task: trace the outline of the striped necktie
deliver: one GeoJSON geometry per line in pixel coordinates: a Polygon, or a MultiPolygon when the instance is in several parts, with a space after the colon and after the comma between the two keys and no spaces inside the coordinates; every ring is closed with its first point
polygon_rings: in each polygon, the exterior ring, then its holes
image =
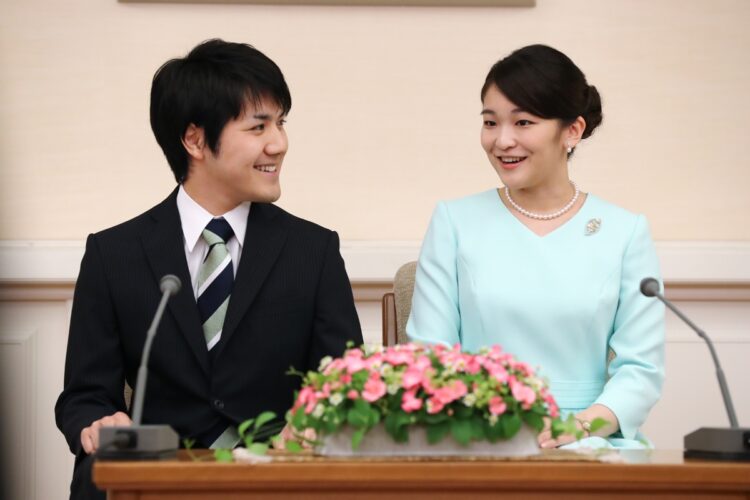
{"type": "Polygon", "coordinates": [[[206,256],[200,267],[198,275],[198,285],[197,302],[202,322],[202,327],[209,352],[217,345],[221,338],[221,334],[234,280],[234,274],[231,256],[225,243],[234,235],[232,228],[224,218],[217,218],[211,220],[203,231],[202,236],[207,243],[209,248],[206,256]]]}

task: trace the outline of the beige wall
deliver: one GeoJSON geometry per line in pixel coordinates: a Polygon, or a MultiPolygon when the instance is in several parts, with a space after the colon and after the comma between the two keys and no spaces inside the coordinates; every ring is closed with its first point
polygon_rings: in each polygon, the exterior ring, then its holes
{"type": "Polygon", "coordinates": [[[657,240],[750,240],[748,125],[750,117],[750,2],[743,0],[538,0],[535,8],[449,8],[295,7],[222,5],[122,4],[112,0],[0,0],[0,239],[76,239],[130,217],[161,200],[174,183],[148,126],[147,99],[152,72],[167,58],[181,55],[200,40],[216,37],[253,43],[280,64],[291,87],[294,103],[288,127],[291,145],[282,178],[284,191],[280,204],[293,212],[339,230],[344,240],[420,240],[435,202],[489,188],[498,183],[479,146],[479,89],[490,64],[513,49],[532,42],[546,42],[570,54],[604,95],[605,125],[578,151],[571,174],[584,189],[649,216],[657,240]]]}

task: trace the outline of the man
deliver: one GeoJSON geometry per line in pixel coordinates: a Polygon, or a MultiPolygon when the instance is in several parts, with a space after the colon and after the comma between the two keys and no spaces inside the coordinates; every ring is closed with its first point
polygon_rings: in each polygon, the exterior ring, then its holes
{"type": "Polygon", "coordinates": [[[123,394],[124,382],[134,387],[146,332],[160,299],[159,279],[168,273],[178,276],[184,285],[170,301],[152,346],[142,423],[170,424],[182,438],[192,438],[202,447],[233,447],[237,442],[236,425],[268,409],[283,417],[301,381],[285,373],[291,366],[299,370],[316,369],[322,356],[342,354],[347,342],[362,343],[361,331],[336,233],[293,216],[271,204],[280,197],[279,175],[288,144],[283,125],[292,101],[284,77],[275,63],[251,46],[212,39],[195,47],[185,58],[168,61],[155,74],[151,94],[151,126],[179,184],[166,200],[134,219],[88,237],[75,292],[66,360],[64,389],[56,404],[56,420],[77,460],[71,492],[76,499],[97,494],[90,480],[91,455],[99,446],[98,430],[103,426],[131,424],[123,394]]]}

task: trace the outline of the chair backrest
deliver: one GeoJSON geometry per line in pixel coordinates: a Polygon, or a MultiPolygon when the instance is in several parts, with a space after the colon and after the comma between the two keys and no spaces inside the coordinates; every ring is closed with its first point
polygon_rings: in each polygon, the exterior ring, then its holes
{"type": "Polygon", "coordinates": [[[408,339],[405,329],[410,314],[417,262],[411,261],[403,265],[398,269],[394,278],[393,292],[384,294],[382,303],[383,325],[383,344],[387,346],[399,343],[407,343],[408,339]]]}

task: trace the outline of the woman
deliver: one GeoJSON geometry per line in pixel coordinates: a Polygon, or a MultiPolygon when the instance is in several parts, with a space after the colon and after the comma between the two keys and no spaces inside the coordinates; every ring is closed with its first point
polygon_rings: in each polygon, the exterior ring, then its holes
{"type": "MultiPolygon", "coordinates": [[[[516,51],[493,65],[482,89],[482,121],[481,144],[504,187],[437,205],[421,249],[408,331],[411,340],[452,345],[459,342],[469,352],[494,343],[540,370],[550,381],[551,390],[564,414],[573,413],[585,437],[577,446],[642,447],[645,440],[637,431],[659,397],[664,376],[664,311],[659,302],[640,295],[639,281],[646,276],[658,276],[658,263],[646,220],[580,190],[568,175],[567,163],[580,141],[589,137],[602,120],[600,94],[566,55],[545,45],[532,45],[516,51]],[[589,427],[594,418],[604,418],[609,424],[591,434],[589,427]]],[[[562,446],[576,440],[568,434],[553,439],[547,429],[538,436],[541,447],[562,446]]]]}

